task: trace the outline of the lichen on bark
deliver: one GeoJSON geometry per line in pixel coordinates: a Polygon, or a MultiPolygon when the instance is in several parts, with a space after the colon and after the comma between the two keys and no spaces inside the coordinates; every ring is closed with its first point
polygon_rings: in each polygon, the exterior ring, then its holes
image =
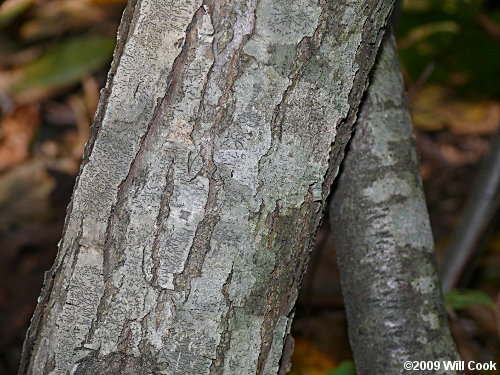
{"type": "Polygon", "coordinates": [[[48,277],[26,341],[20,374],[210,374],[277,374],[284,340],[289,331],[293,305],[329,187],[336,172],[393,1],[260,0],[216,1],[138,0],[129,4],[122,21],[119,42],[71,203],[56,262],[48,277]]]}
{"type": "MultiPolygon", "coordinates": [[[[383,43],[355,129],[331,202],[330,216],[347,314],[350,338],[358,375],[374,374],[401,375],[408,373],[403,366],[404,361],[436,361],[457,360],[458,356],[448,326],[436,268],[433,242],[414,143],[411,121],[406,101],[394,37],[391,32],[383,43]]],[[[437,374],[457,374],[442,368],[431,372],[437,374]]]]}

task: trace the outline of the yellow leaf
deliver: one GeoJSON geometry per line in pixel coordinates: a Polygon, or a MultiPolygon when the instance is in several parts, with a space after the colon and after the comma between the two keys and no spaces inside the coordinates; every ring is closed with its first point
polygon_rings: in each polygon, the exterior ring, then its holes
{"type": "Polygon", "coordinates": [[[320,350],[315,344],[308,340],[301,338],[296,338],[294,352],[292,356],[292,369],[289,375],[323,375],[330,370],[335,367],[335,363],[329,356],[322,352],[320,350]]]}
{"type": "Polygon", "coordinates": [[[483,102],[457,102],[450,104],[450,110],[449,127],[451,131],[461,134],[489,134],[495,132],[500,123],[500,103],[492,101],[487,101],[483,102]]]}
{"type": "Polygon", "coordinates": [[[436,131],[447,129],[458,134],[490,134],[495,132],[498,128],[500,124],[500,102],[492,100],[471,100],[467,101],[455,98],[448,90],[443,87],[431,85],[422,89],[414,99],[411,105],[412,116],[414,124],[418,129],[425,131],[436,131]]]}

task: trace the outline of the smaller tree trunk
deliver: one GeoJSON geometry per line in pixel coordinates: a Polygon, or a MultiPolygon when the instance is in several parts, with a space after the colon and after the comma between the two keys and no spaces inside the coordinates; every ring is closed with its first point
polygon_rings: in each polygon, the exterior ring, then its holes
{"type": "MultiPolygon", "coordinates": [[[[433,361],[454,360],[458,358],[448,326],[436,269],[432,236],[422,186],[409,116],[394,38],[390,32],[383,45],[356,127],[331,204],[330,214],[347,314],[350,338],[358,374],[408,374],[403,365],[405,361],[433,361]]],[[[455,374],[455,371],[444,371],[440,361],[440,369],[431,374],[455,374]]]]}

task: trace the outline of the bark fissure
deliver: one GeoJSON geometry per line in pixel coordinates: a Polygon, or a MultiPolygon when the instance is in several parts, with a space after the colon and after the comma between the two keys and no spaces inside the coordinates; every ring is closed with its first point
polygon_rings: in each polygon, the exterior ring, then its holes
{"type": "MultiPolygon", "coordinates": [[[[215,56],[219,57],[215,60],[215,64],[219,76],[225,75],[221,90],[222,94],[219,98],[215,115],[213,119],[215,126],[215,132],[219,132],[223,130],[222,126],[230,119],[231,114],[231,106],[234,94],[233,89],[234,84],[241,72],[240,66],[242,58],[244,46],[251,37],[254,31],[255,25],[255,13],[259,0],[250,0],[247,13],[249,16],[243,18],[242,24],[247,24],[243,27],[243,35],[236,40],[234,36],[224,54],[215,52],[215,56]]],[[[214,49],[215,47],[217,43],[214,43],[214,49]]],[[[235,29],[239,26],[235,25],[235,29]]]]}
{"type": "MultiPolygon", "coordinates": [[[[159,100],[154,112],[152,119],[149,123],[146,130],[140,139],[138,149],[130,165],[127,175],[119,185],[117,191],[117,196],[115,204],[111,211],[111,217],[117,206],[126,199],[131,185],[133,181],[141,171],[141,167],[138,165],[141,161],[142,153],[147,152],[148,146],[152,143],[151,138],[157,135],[157,129],[160,125],[162,120],[166,113],[166,109],[173,99],[174,93],[178,88],[178,83],[182,78],[189,49],[194,42],[196,30],[196,25],[199,23],[200,13],[205,12],[204,8],[200,7],[193,16],[186,30],[187,37],[184,41],[180,54],[175,59],[171,70],[167,78],[167,90],[164,96],[159,100]]],[[[107,229],[106,233],[112,232],[107,229]]]]}
{"type": "Polygon", "coordinates": [[[232,279],[233,273],[232,267],[227,279],[223,286],[222,290],[227,308],[227,311],[222,322],[222,332],[220,341],[216,349],[216,354],[210,366],[209,373],[211,375],[215,375],[221,373],[223,370],[224,360],[225,356],[230,344],[230,338],[229,321],[231,321],[233,308],[232,307],[232,302],[229,295],[228,290],[230,284],[232,279]]]}
{"type": "Polygon", "coordinates": [[[214,169],[210,174],[209,188],[207,202],[204,209],[205,215],[197,227],[192,244],[190,248],[188,257],[186,261],[182,272],[174,276],[174,284],[177,289],[181,289],[186,291],[186,300],[189,296],[190,284],[190,280],[200,276],[205,257],[210,248],[210,240],[213,234],[215,227],[220,219],[218,211],[217,200],[217,182],[213,177],[214,169]]]}
{"type": "MultiPolygon", "coordinates": [[[[159,271],[160,265],[159,261],[160,233],[165,231],[164,224],[170,214],[170,209],[169,205],[173,194],[174,181],[173,180],[173,167],[174,161],[173,159],[166,173],[166,181],[164,190],[161,197],[161,206],[156,219],[156,225],[157,229],[152,247],[152,254],[153,264],[151,285],[156,287],[158,284],[159,271]]],[[[143,258],[143,269],[145,268],[144,257],[143,258]]]]}

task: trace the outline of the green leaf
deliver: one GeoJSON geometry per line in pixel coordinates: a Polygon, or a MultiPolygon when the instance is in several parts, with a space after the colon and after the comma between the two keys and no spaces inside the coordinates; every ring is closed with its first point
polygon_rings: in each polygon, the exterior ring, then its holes
{"type": "Polygon", "coordinates": [[[32,4],[34,0],[7,0],[1,4],[0,9],[0,28],[4,27],[12,21],[16,16],[20,14],[32,4]]]}
{"type": "Polygon", "coordinates": [[[491,307],[495,306],[492,300],[485,292],[478,290],[458,290],[454,289],[445,293],[445,305],[449,308],[456,310],[460,310],[475,304],[485,305],[486,306],[491,307]]]}
{"type": "Polygon", "coordinates": [[[484,27],[479,27],[478,17],[485,14],[489,22],[500,22],[500,11],[490,9],[483,0],[406,0],[400,17],[398,31],[400,51],[400,56],[404,70],[410,80],[416,81],[424,74],[430,73],[426,80],[427,83],[448,86],[464,96],[489,97],[500,98],[500,84],[490,77],[498,77],[500,73],[500,57],[497,40],[486,32],[484,27]]]}
{"type": "Polygon", "coordinates": [[[111,58],[115,42],[113,38],[108,36],[90,35],[85,35],[66,40],[60,44],[47,51],[34,61],[28,64],[22,68],[23,74],[22,80],[14,87],[14,91],[18,92],[23,91],[29,88],[42,88],[51,89],[79,82],[84,75],[98,70],[104,66],[111,58]]]}
{"type": "Polygon", "coordinates": [[[326,375],[356,375],[356,372],[354,362],[351,360],[348,360],[341,362],[339,366],[334,369],[329,371],[326,375]]]}

